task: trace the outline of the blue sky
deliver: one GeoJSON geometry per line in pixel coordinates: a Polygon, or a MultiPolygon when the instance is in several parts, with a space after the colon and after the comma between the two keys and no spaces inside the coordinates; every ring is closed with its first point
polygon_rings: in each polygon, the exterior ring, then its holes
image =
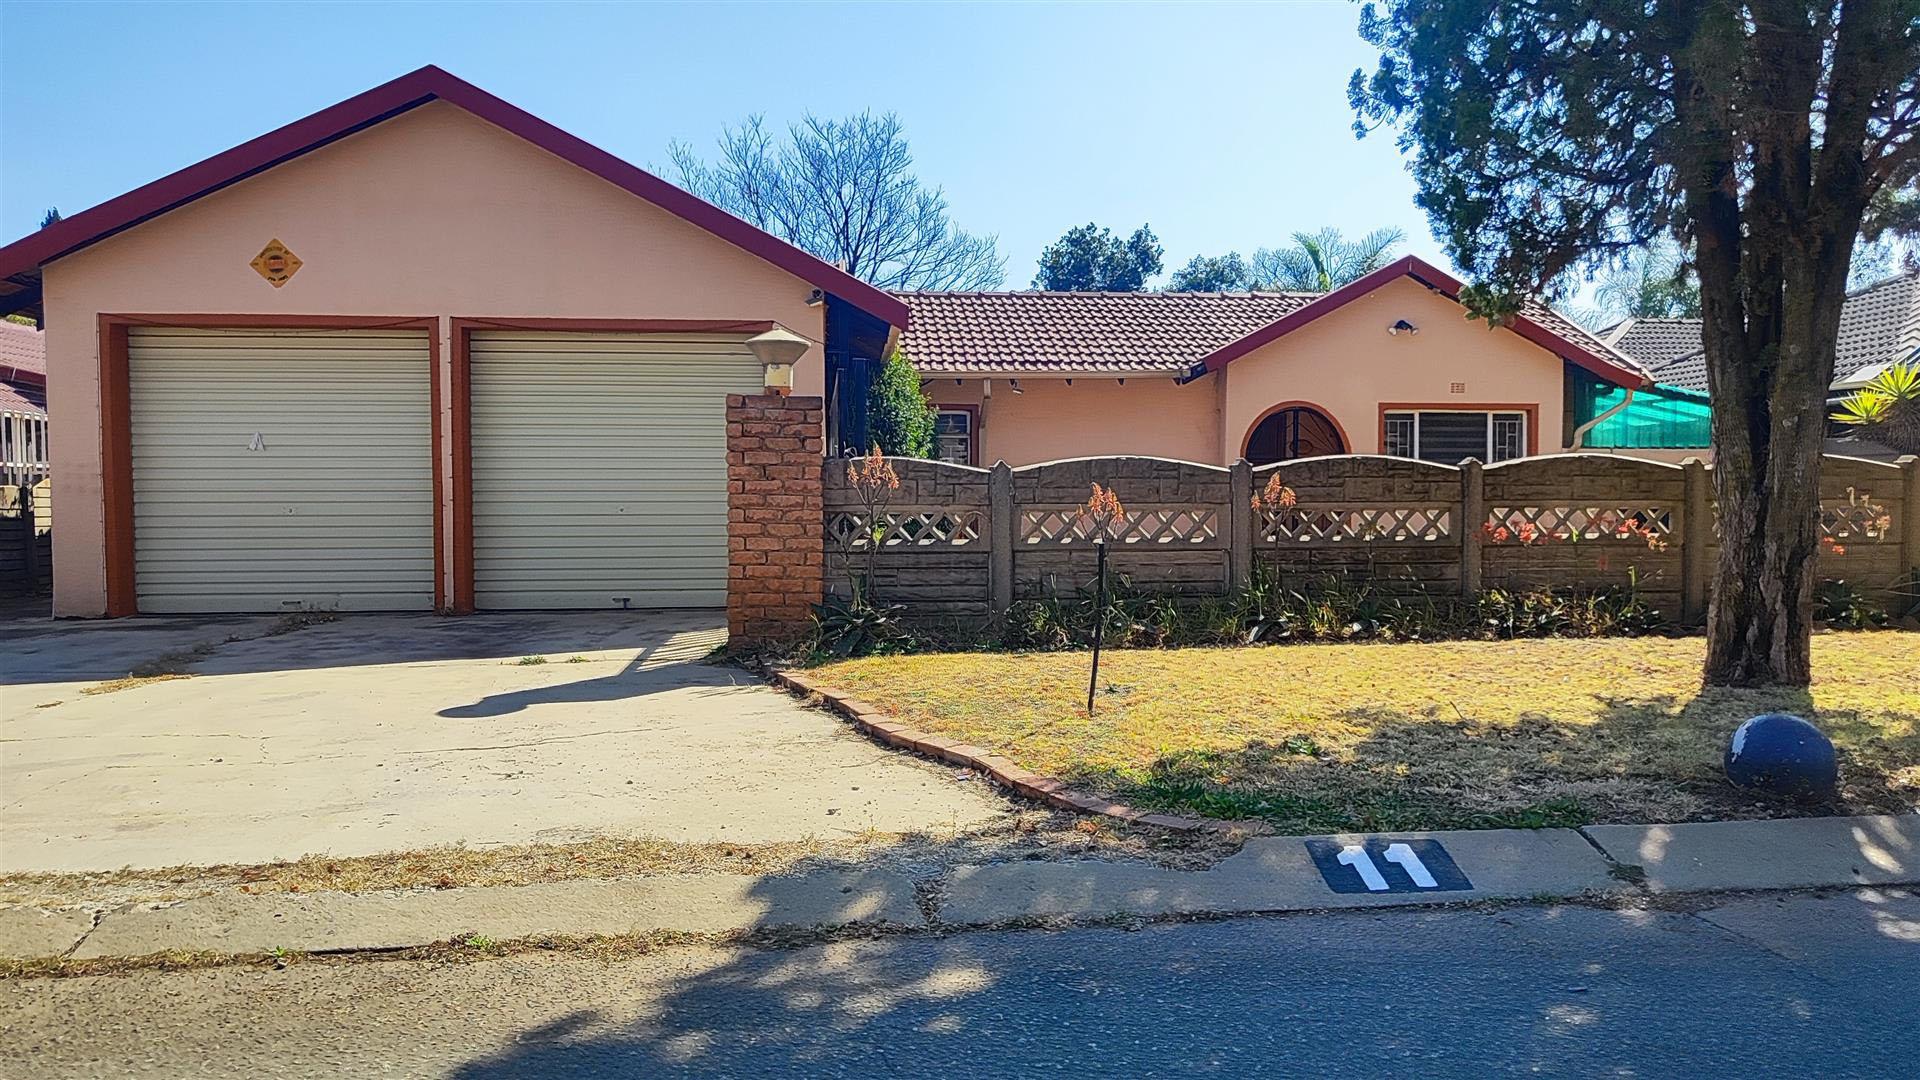
{"type": "Polygon", "coordinates": [[[670,139],[709,149],[720,128],[757,111],[782,124],[807,112],[895,111],[903,118],[923,179],[945,186],[958,225],[999,235],[1010,287],[1026,287],[1040,249],[1072,225],[1093,221],[1124,233],[1150,221],[1173,268],[1192,256],[1283,244],[1292,232],[1336,225],[1351,235],[1391,224],[1407,231],[1410,252],[1444,263],[1390,136],[1355,140],[1344,92],[1350,72],[1374,58],[1354,31],[1360,9],[1351,3],[1123,5],[847,4],[55,4],[3,0],[0,24],[0,239],[32,231],[50,204],[73,213],[426,63],[435,63],[639,165],[664,165],[670,139]]]}

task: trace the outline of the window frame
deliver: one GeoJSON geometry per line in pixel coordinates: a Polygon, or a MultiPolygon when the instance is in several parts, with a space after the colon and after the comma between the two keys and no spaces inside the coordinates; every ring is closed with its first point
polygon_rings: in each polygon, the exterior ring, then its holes
{"type": "Polygon", "coordinates": [[[936,427],[934,437],[934,459],[944,461],[939,452],[939,441],[941,437],[938,430],[938,415],[948,413],[965,415],[967,419],[966,443],[967,447],[966,461],[957,463],[977,467],[980,447],[980,406],[968,404],[946,404],[934,403],[933,407],[936,414],[936,427]]]}
{"type": "MultiPolygon", "coordinates": [[[[1485,415],[1486,421],[1483,464],[1497,464],[1493,459],[1496,417],[1501,414],[1518,415],[1521,423],[1521,452],[1518,457],[1538,456],[1539,406],[1533,403],[1434,403],[1392,402],[1379,405],[1379,446],[1381,454],[1437,464],[1454,465],[1458,462],[1434,462],[1419,456],[1421,446],[1419,417],[1423,414],[1444,413],[1485,415]],[[1412,454],[1393,454],[1388,450],[1390,417],[1397,422],[1399,418],[1394,414],[1413,414],[1412,454]]],[[[1503,457],[1500,461],[1517,460],[1517,457],[1503,457]]]]}

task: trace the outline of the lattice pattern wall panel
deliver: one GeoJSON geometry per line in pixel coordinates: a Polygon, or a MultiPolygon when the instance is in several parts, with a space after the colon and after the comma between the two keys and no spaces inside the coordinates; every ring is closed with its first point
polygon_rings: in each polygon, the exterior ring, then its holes
{"type": "MultiPolygon", "coordinates": [[[[980,509],[963,507],[925,509],[915,508],[882,511],[878,541],[882,548],[948,548],[983,544],[985,515],[980,509]]],[[[827,540],[832,545],[862,549],[872,543],[875,530],[868,525],[869,520],[863,511],[837,511],[828,515],[827,540]]]]}
{"type": "Polygon", "coordinates": [[[1898,543],[1898,538],[1892,531],[1893,517],[1885,506],[1863,498],[1850,501],[1831,501],[1823,503],[1820,512],[1820,531],[1826,538],[1851,543],[1898,543]]]}
{"type": "MultiPolygon", "coordinates": [[[[1121,519],[1112,524],[1109,536],[1110,543],[1122,546],[1218,546],[1221,542],[1220,511],[1210,507],[1150,507],[1142,509],[1128,509],[1121,519]]],[[[1022,511],[1019,541],[1024,545],[1071,546],[1090,546],[1094,538],[1092,523],[1082,518],[1074,508],[1041,508],[1022,511]]]]}
{"type": "Polygon", "coordinates": [[[1454,510],[1444,506],[1324,506],[1296,507],[1261,511],[1257,522],[1259,543],[1308,546],[1367,544],[1433,544],[1447,542],[1453,537],[1454,510]]]}
{"type": "Polygon", "coordinates": [[[1542,542],[1571,541],[1631,540],[1645,545],[1648,536],[1665,537],[1673,533],[1673,512],[1671,507],[1638,504],[1629,506],[1573,506],[1567,505],[1491,507],[1486,524],[1496,542],[1537,538],[1542,542]]]}

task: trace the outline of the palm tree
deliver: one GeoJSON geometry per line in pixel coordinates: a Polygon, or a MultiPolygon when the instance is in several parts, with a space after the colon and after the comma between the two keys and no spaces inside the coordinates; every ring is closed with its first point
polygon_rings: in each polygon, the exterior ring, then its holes
{"type": "Polygon", "coordinates": [[[1345,240],[1338,229],[1330,227],[1315,233],[1295,232],[1293,246],[1279,250],[1262,248],[1255,253],[1251,276],[1258,288],[1291,291],[1328,292],[1384,266],[1392,260],[1396,248],[1405,241],[1405,232],[1396,228],[1377,229],[1354,241],[1345,240]]]}
{"type": "Polygon", "coordinates": [[[1685,249],[1672,239],[1661,239],[1632,254],[1620,265],[1612,268],[1601,277],[1595,294],[1596,303],[1616,317],[1654,318],[1661,317],[1700,318],[1701,312],[1699,285],[1685,249]]]}

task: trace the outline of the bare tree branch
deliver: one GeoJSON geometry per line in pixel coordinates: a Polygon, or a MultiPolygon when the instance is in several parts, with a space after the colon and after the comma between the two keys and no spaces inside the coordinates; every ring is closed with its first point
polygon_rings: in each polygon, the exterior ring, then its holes
{"type": "Polygon", "coordinates": [[[863,113],[840,121],[810,116],[791,126],[778,145],[759,115],[721,133],[718,158],[710,164],[685,144],[672,144],[669,154],[681,187],[878,287],[888,289],[992,289],[1004,282],[1005,259],[998,254],[997,236],[977,236],[953,227],[942,189],[924,186],[912,170],[913,160],[901,123],[895,115],[863,113]]]}

